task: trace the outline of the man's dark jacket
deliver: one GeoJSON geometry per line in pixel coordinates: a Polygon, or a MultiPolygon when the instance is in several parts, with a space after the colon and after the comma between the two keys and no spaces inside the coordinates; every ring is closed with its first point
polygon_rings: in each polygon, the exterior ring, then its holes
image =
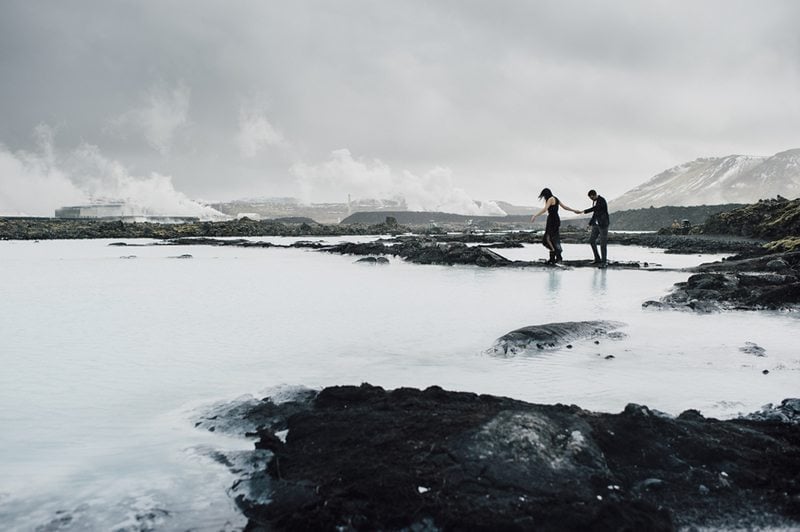
{"type": "Polygon", "coordinates": [[[607,202],[603,197],[598,195],[592,208],[582,211],[586,214],[593,213],[592,217],[589,224],[592,225],[597,225],[603,227],[608,227],[610,223],[607,202]]]}

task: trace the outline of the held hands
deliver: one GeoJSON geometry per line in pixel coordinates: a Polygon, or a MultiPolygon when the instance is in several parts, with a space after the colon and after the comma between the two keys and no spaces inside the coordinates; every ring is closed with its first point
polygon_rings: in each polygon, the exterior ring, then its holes
{"type": "Polygon", "coordinates": [[[531,216],[530,222],[533,223],[535,220],[537,216],[536,214],[535,214],[531,216]]]}

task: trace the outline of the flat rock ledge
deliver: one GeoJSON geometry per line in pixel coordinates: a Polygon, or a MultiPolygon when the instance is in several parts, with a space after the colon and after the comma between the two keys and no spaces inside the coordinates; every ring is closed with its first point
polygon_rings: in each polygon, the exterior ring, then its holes
{"type": "Polygon", "coordinates": [[[201,424],[211,431],[216,423],[258,428],[249,435],[257,438],[252,459],[217,457],[242,477],[232,491],[249,521],[245,530],[672,530],[680,528],[744,529],[764,527],[800,528],[800,400],[787,400],[771,414],[767,408],[755,417],[724,421],[707,418],[691,410],[674,417],[631,403],[619,414],[592,413],[573,406],[532,404],[501,397],[446,391],[440,388],[387,390],[364,384],[331,387],[278,404],[266,399],[212,417],[201,424]],[[248,472],[244,464],[257,464],[248,472]]]}

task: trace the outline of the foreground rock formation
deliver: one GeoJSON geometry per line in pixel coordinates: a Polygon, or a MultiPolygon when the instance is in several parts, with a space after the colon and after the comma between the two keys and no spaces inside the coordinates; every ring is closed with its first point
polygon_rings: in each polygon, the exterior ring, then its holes
{"type": "Polygon", "coordinates": [[[365,384],[328,388],[277,404],[268,399],[211,416],[202,423],[208,430],[256,425],[256,460],[217,458],[235,469],[243,477],[234,490],[239,504],[249,519],[247,530],[669,530],[686,526],[733,528],[800,526],[800,424],[800,400],[785,401],[775,416],[763,412],[758,418],[718,421],[689,410],[674,418],[632,403],[620,414],[591,413],[575,406],[537,405],[500,397],[445,391],[440,388],[387,390],[365,384]]]}

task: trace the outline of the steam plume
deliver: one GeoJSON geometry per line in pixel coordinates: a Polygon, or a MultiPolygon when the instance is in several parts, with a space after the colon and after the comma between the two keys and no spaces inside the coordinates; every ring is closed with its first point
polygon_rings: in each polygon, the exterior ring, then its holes
{"type": "Polygon", "coordinates": [[[37,152],[19,151],[13,152],[0,144],[0,215],[52,216],[58,207],[97,201],[124,201],[129,215],[194,216],[204,219],[225,219],[225,215],[216,210],[190,199],[174,188],[171,177],[155,173],[145,177],[132,176],[122,164],[103,156],[98,147],[85,142],[64,156],[54,147],[52,127],[41,125],[36,128],[37,152]]]}
{"type": "Polygon", "coordinates": [[[162,155],[169,154],[176,132],[187,123],[187,119],[191,92],[185,84],[181,83],[170,89],[162,87],[152,87],[146,94],[144,104],[113,119],[111,123],[111,130],[121,131],[127,129],[132,129],[143,134],[148,144],[162,155]]]}
{"type": "Polygon", "coordinates": [[[249,158],[253,158],[260,152],[269,146],[278,146],[285,145],[285,140],[282,134],[274,128],[267,118],[265,110],[255,105],[244,105],[240,108],[239,117],[239,131],[237,137],[237,142],[240,154],[244,157],[249,158]]]}
{"type": "Polygon", "coordinates": [[[348,149],[340,149],[332,152],[329,160],[315,165],[300,163],[293,165],[290,170],[297,179],[305,201],[309,201],[312,197],[341,202],[345,195],[350,194],[355,198],[371,198],[404,199],[409,210],[440,211],[471,215],[503,215],[507,214],[493,201],[476,203],[465,190],[456,186],[452,170],[446,167],[436,167],[420,175],[415,174],[407,170],[397,174],[387,165],[378,159],[368,160],[354,158],[348,149]]]}

